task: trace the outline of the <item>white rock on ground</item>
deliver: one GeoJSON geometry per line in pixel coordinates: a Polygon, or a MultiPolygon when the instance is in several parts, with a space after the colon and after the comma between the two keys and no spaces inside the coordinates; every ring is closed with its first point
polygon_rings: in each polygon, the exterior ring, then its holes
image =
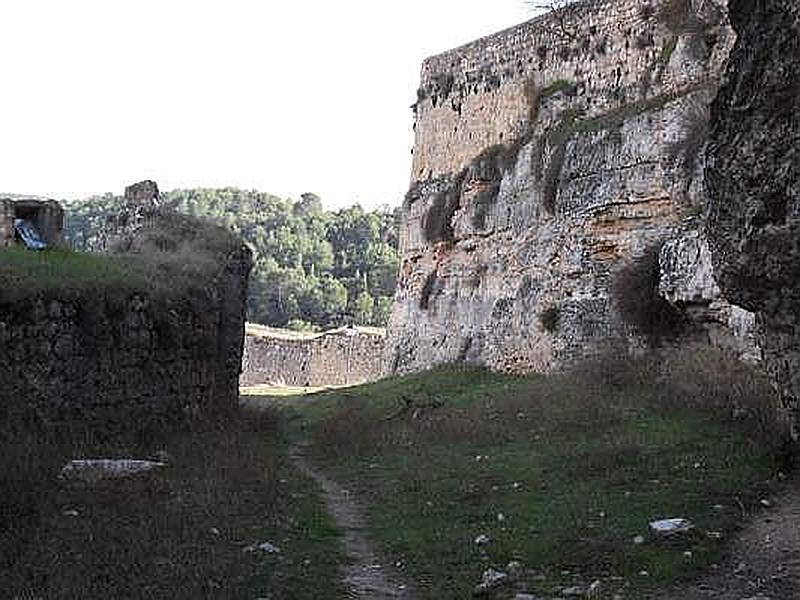
{"type": "Polygon", "coordinates": [[[682,518],[670,518],[668,519],[657,520],[650,523],[650,529],[655,533],[661,535],[669,535],[687,532],[695,526],[688,519],[682,518]]]}
{"type": "Polygon", "coordinates": [[[478,594],[487,592],[496,588],[504,584],[508,581],[509,577],[507,573],[490,568],[484,571],[481,583],[476,586],[475,591],[478,594]]]}
{"type": "Polygon", "coordinates": [[[273,554],[280,553],[281,549],[270,542],[266,541],[267,542],[253,544],[245,548],[244,551],[248,553],[253,552],[259,551],[264,552],[269,554],[273,554]]]}

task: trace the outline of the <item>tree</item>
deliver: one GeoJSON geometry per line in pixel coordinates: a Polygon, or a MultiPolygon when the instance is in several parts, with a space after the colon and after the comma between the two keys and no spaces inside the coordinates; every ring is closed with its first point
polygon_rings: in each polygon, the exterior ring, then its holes
{"type": "MultiPolygon", "coordinates": [[[[367,324],[384,324],[388,318],[399,261],[397,250],[399,211],[384,207],[374,211],[366,211],[358,205],[332,212],[325,210],[319,196],[304,193],[298,201],[286,200],[266,193],[229,188],[213,189],[198,188],[163,193],[162,204],[169,208],[224,224],[243,238],[253,250],[254,263],[248,297],[248,319],[276,327],[310,327],[322,329],[349,323],[367,324]]],[[[107,195],[67,204],[66,235],[76,249],[91,250],[108,216],[117,213],[122,200],[118,197],[107,195]]]]}

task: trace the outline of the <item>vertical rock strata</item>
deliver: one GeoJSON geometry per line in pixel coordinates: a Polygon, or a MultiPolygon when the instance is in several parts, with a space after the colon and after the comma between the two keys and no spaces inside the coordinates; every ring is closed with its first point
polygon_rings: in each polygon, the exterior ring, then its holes
{"type": "MultiPolygon", "coordinates": [[[[710,102],[717,92],[722,67],[734,40],[723,2],[601,0],[580,3],[424,61],[415,112],[416,136],[411,187],[405,201],[401,240],[402,262],[385,358],[389,372],[408,372],[447,362],[466,361],[509,372],[545,371],[614,348],[620,351],[636,350],[647,337],[622,316],[619,304],[630,291],[616,288],[621,271],[658,253],[664,242],[698,230],[705,201],[702,174],[710,102]]],[[[718,304],[726,320],[734,310],[718,296],[716,284],[704,287],[717,295],[672,299],[678,303],[718,304]]],[[[696,259],[671,259],[690,268],[704,267],[696,259]]]]}
{"type": "Polygon", "coordinates": [[[734,301],[757,314],[765,365],[781,389],[787,406],[796,413],[800,396],[800,5],[794,0],[731,0],[731,22],[740,36],[730,58],[724,85],[712,107],[712,126],[707,161],[707,184],[710,201],[707,229],[716,273],[724,293],[734,301]]]}

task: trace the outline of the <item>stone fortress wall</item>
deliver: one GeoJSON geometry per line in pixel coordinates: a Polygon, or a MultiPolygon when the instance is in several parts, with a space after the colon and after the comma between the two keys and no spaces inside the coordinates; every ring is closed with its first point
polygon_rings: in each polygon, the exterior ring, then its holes
{"type": "Polygon", "coordinates": [[[377,380],[381,375],[385,331],[378,328],[356,327],[345,327],[317,334],[302,334],[250,324],[247,328],[243,361],[243,369],[240,380],[241,386],[266,385],[301,387],[315,387],[341,385],[352,385],[377,380]]]}
{"type": "MultiPolygon", "coordinates": [[[[132,295],[122,306],[99,297],[53,299],[32,298],[12,306],[0,306],[0,397],[4,414],[13,418],[32,414],[45,425],[76,421],[114,426],[130,426],[135,422],[175,422],[202,412],[226,412],[237,406],[240,345],[238,352],[234,341],[229,346],[225,340],[236,336],[236,313],[227,313],[237,302],[238,287],[230,287],[202,311],[184,310],[167,313],[144,296],[132,295]]],[[[236,285],[249,267],[247,260],[230,264],[229,281],[236,285]]]]}
{"type": "MultiPolygon", "coordinates": [[[[16,419],[32,419],[47,425],[78,421],[112,428],[142,426],[148,422],[173,423],[191,416],[229,412],[238,406],[238,381],[241,365],[248,279],[251,266],[251,251],[230,234],[230,253],[219,258],[217,273],[203,282],[203,293],[167,301],[143,289],[105,288],[100,276],[96,285],[79,285],[7,296],[0,293],[0,416],[7,424],[16,419]]],[[[129,227],[125,233],[135,244],[141,231],[129,227]]],[[[126,190],[126,196],[141,188],[141,183],[126,190]]],[[[157,198],[157,187],[152,183],[153,193],[157,198]]]]}
{"type": "Polygon", "coordinates": [[[662,284],[674,305],[691,314],[700,336],[711,336],[752,357],[752,316],[723,299],[713,279],[706,240],[700,233],[705,202],[702,149],[707,138],[708,106],[718,90],[723,65],[735,40],[723,3],[694,0],[598,0],[581,2],[424,61],[415,109],[415,143],[411,186],[405,200],[401,240],[402,261],[386,350],[387,372],[401,373],[459,360],[511,372],[546,371],[611,349],[621,352],[636,351],[647,344],[646,336],[625,320],[615,288],[621,273],[653,252],[660,253],[662,284]]]}

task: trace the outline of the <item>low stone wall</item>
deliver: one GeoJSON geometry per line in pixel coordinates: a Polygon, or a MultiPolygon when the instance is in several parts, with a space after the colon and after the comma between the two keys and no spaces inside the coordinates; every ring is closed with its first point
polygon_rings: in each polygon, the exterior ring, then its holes
{"type": "Polygon", "coordinates": [[[314,335],[299,335],[280,330],[253,326],[248,328],[245,344],[242,375],[239,382],[244,386],[266,384],[296,387],[343,385],[351,385],[377,380],[381,374],[385,335],[383,330],[372,328],[342,328],[314,335]]]}
{"type": "Polygon", "coordinates": [[[47,426],[79,421],[109,428],[140,428],[149,422],[176,423],[190,416],[233,411],[238,405],[238,381],[241,365],[248,279],[252,261],[250,250],[230,235],[228,252],[217,255],[218,269],[181,292],[166,293],[142,286],[124,290],[118,282],[104,284],[100,277],[95,285],[80,284],[46,287],[25,297],[0,295],[0,423],[34,422],[47,426]]]}

